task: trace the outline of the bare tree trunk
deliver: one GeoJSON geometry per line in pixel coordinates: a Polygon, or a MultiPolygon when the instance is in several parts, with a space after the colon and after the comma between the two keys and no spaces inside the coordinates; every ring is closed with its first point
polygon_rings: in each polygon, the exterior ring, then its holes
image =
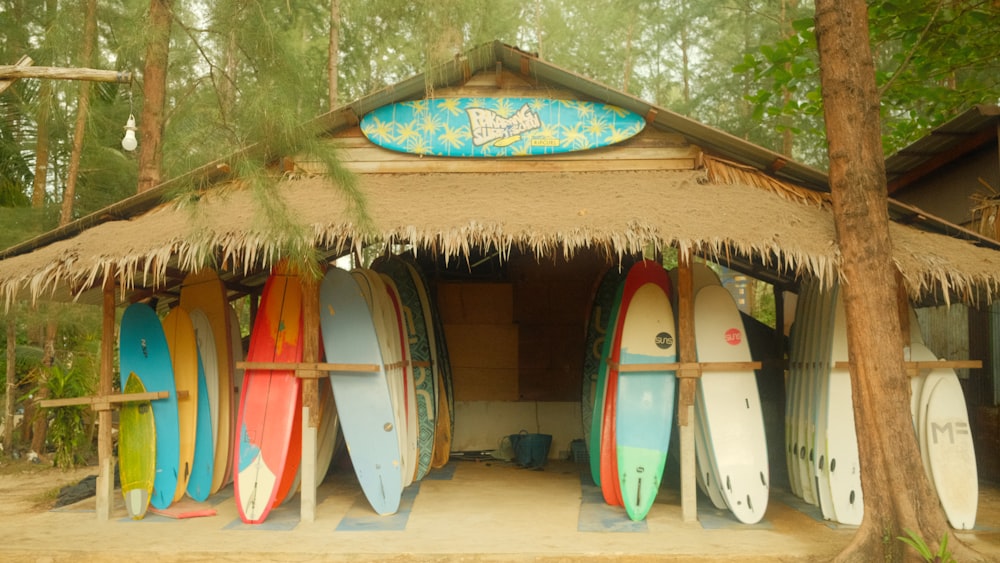
{"type": "Polygon", "coordinates": [[[330,9],[330,34],[328,52],[328,83],[329,109],[332,110],[337,107],[338,97],[339,51],[340,29],[340,0],[331,0],[330,9]]]}
{"type": "MultiPolygon", "coordinates": [[[[794,33],[787,11],[790,7],[794,11],[798,5],[798,0],[783,0],[781,6],[781,19],[780,23],[783,39],[790,37],[794,33]]],[[[782,135],[782,146],[781,153],[786,156],[792,156],[794,145],[794,136],[791,127],[791,116],[783,116],[782,121],[785,126],[782,135]]],[[[782,88],[782,94],[783,100],[786,106],[791,99],[791,93],[786,86],[782,88]]],[[[785,70],[791,71],[791,63],[785,63],[785,70]]]]}
{"type": "MultiPolygon", "coordinates": [[[[48,380],[49,372],[54,362],[54,343],[57,331],[57,322],[51,318],[46,325],[44,352],[38,379],[38,390],[34,397],[37,402],[50,398],[50,392],[48,386],[48,380]]],[[[48,409],[37,408],[33,422],[31,446],[32,450],[39,454],[44,452],[48,423],[48,409]]]]}
{"type": "Polygon", "coordinates": [[[139,122],[140,140],[138,164],[138,193],[145,192],[159,184],[162,179],[162,137],[164,126],[164,112],[166,93],[166,79],[169,51],[169,41],[172,21],[171,0],[150,0],[149,28],[143,79],[143,108],[139,122]]]}
{"type": "MultiPolygon", "coordinates": [[[[903,363],[903,342],[897,304],[898,281],[892,259],[884,158],[881,145],[878,96],[868,32],[867,7],[864,0],[817,0],[815,18],[830,165],[829,173],[836,230],[842,258],[842,284],[848,327],[848,342],[865,508],[863,523],[852,541],[837,558],[841,561],[923,560],[896,538],[907,528],[916,532],[932,547],[949,531],[942,509],[924,473],[909,410],[910,382],[903,363]]],[[[975,559],[975,553],[953,539],[950,543],[962,560],[975,559]]]]}
{"type": "Polygon", "coordinates": [[[32,194],[32,207],[38,209],[44,206],[48,173],[49,151],[49,118],[51,106],[52,86],[50,80],[41,80],[39,95],[39,107],[37,117],[35,160],[35,170],[32,194]]]}
{"type": "Polygon", "coordinates": [[[542,0],[535,0],[535,31],[538,48],[537,55],[539,60],[544,60],[543,49],[543,31],[541,19],[542,19],[542,0]]]}
{"type": "Polygon", "coordinates": [[[622,91],[628,92],[630,79],[632,72],[632,43],[635,24],[636,14],[632,14],[629,24],[624,48],[625,52],[623,68],[623,80],[622,91]]]}
{"type": "Polygon", "coordinates": [[[13,445],[14,413],[15,397],[17,392],[16,369],[16,326],[14,313],[11,309],[7,314],[6,333],[6,387],[5,392],[3,450],[9,454],[13,445]]]}
{"type": "MultiPolygon", "coordinates": [[[[91,85],[89,81],[81,81],[74,136],[68,175],[62,203],[59,223],[60,227],[70,222],[72,217],[81,158],[89,110],[91,85]]],[[[94,45],[96,41],[96,0],[87,0],[81,56],[81,64],[86,67],[93,67],[94,45]]]]}

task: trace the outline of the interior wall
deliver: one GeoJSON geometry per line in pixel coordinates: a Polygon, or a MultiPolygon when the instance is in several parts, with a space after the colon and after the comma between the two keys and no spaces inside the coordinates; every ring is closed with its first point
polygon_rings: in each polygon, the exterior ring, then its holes
{"type": "Polygon", "coordinates": [[[513,253],[504,261],[502,270],[488,279],[480,279],[472,275],[464,279],[437,279],[434,285],[450,356],[456,405],[453,451],[495,450],[503,436],[523,431],[553,435],[550,457],[568,457],[572,440],[583,437],[580,410],[585,332],[593,289],[608,263],[595,252],[583,252],[569,260],[558,258],[537,258],[533,255],[513,253]]]}

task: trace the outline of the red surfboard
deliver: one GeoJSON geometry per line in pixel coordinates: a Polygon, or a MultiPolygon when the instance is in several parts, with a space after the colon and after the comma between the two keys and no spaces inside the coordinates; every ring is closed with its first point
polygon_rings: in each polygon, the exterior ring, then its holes
{"type": "MultiPolygon", "coordinates": [[[[261,523],[272,508],[284,500],[295,481],[301,454],[301,402],[300,383],[292,370],[274,370],[248,369],[244,375],[238,416],[234,476],[234,494],[241,519],[247,523],[261,523]]],[[[301,362],[303,353],[302,322],[302,291],[299,277],[289,272],[282,264],[275,267],[264,288],[251,334],[247,362],[301,362]]]]}

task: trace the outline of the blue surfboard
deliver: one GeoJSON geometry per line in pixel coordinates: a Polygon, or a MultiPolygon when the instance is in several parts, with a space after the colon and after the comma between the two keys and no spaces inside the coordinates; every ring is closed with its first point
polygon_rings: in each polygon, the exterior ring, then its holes
{"type": "Polygon", "coordinates": [[[416,100],[392,104],[378,108],[363,117],[360,126],[366,137],[376,145],[395,151],[424,155],[455,157],[498,157],[546,155],[595,149],[621,142],[637,134],[644,128],[645,120],[638,114],[613,105],[584,101],[541,98],[497,97],[493,98],[441,98],[416,100]]]}
{"type": "Polygon", "coordinates": [[[331,371],[330,378],[342,430],[359,483],[372,508],[379,514],[392,514],[398,510],[402,492],[401,455],[388,382],[372,315],[358,282],[349,272],[338,268],[329,268],[320,287],[321,330],[327,363],[372,364],[379,366],[376,372],[359,371],[355,372],[331,371]]]}
{"type": "Polygon", "coordinates": [[[192,464],[192,470],[186,491],[193,500],[201,502],[206,500],[210,494],[214,470],[214,459],[215,453],[212,432],[212,420],[208,394],[207,380],[202,356],[199,351],[198,358],[198,396],[199,394],[194,456],[192,464]]]}
{"type": "Polygon", "coordinates": [[[168,391],[170,395],[164,399],[151,401],[156,430],[156,473],[150,504],[157,509],[167,509],[172,502],[177,488],[180,453],[180,441],[176,389],[168,346],[160,320],[152,308],[142,303],[135,303],[126,308],[121,321],[120,330],[119,352],[120,374],[134,373],[141,378],[148,392],[168,391]]]}

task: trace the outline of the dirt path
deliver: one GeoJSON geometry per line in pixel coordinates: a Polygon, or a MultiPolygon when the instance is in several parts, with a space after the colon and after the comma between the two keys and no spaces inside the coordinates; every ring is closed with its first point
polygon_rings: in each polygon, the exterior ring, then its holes
{"type": "Polygon", "coordinates": [[[56,469],[45,463],[34,464],[23,460],[3,460],[0,465],[0,522],[23,520],[26,514],[42,513],[52,508],[59,490],[63,486],[75,484],[86,477],[98,473],[98,467],[84,467],[67,470],[56,469]]]}

